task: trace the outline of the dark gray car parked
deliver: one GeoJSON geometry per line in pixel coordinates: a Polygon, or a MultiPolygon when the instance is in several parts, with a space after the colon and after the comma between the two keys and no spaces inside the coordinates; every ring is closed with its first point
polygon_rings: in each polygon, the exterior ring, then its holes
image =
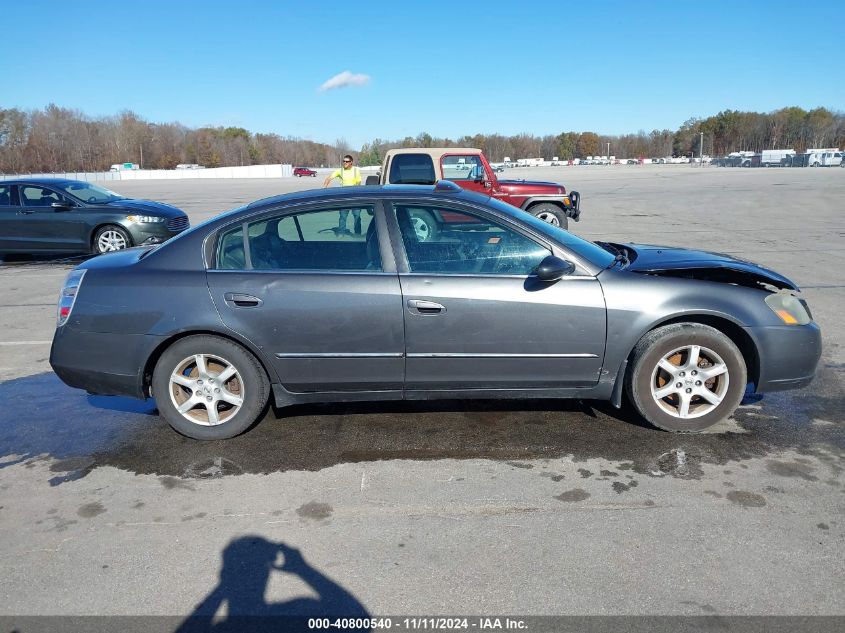
{"type": "Polygon", "coordinates": [[[139,245],[160,244],[189,227],[188,215],[176,208],[159,202],[130,199],[88,182],[63,179],[40,178],[35,179],[0,181],[0,253],[105,253],[139,245]]]}
{"type": "Polygon", "coordinates": [[[163,245],[97,257],[74,269],[63,287],[50,363],[64,383],[96,393],[155,398],[160,414],[179,432],[198,439],[224,439],[243,432],[261,417],[271,393],[277,406],[309,402],[454,398],[602,398],[620,406],[624,390],[637,410],[654,425],[672,431],[701,431],[732,413],[748,388],[760,392],[802,387],[812,380],[821,351],[820,333],[794,283],[773,271],[725,256],[671,248],[588,242],[499,202],[443,182],[435,186],[363,187],[303,192],[263,200],[214,218],[163,245]],[[344,230],[338,219],[358,210],[362,223],[361,235],[344,230]],[[436,231],[418,232],[412,219],[423,212],[437,221],[436,231]]]}

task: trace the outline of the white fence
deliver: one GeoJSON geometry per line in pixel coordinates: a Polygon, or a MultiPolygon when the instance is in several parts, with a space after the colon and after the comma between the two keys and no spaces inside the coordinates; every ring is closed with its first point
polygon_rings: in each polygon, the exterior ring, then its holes
{"type": "Polygon", "coordinates": [[[292,176],[292,165],[285,164],[264,165],[195,169],[165,170],[127,170],[103,172],[79,172],[15,175],[0,175],[0,179],[5,178],[35,177],[62,178],[92,182],[102,181],[173,179],[189,179],[208,178],[213,179],[230,178],[279,178],[292,176]]]}

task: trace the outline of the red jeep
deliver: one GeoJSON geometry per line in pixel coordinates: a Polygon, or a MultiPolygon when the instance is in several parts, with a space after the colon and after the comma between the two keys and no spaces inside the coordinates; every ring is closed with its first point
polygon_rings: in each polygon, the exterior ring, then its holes
{"type": "Polygon", "coordinates": [[[293,171],[293,175],[297,177],[301,177],[306,176],[316,177],[317,173],[315,170],[304,167],[295,167],[293,171]]]}
{"type": "Polygon", "coordinates": [[[467,148],[406,148],[389,150],[386,154],[380,175],[367,177],[366,184],[434,184],[437,180],[446,179],[454,182],[461,187],[504,201],[556,226],[567,229],[569,217],[578,222],[580,215],[580,195],[574,191],[567,193],[565,187],[557,183],[520,180],[499,180],[481,149],[467,148]]]}

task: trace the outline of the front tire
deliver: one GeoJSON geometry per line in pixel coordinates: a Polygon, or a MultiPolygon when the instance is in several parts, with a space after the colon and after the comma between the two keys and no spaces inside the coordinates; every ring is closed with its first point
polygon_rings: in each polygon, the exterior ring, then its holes
{"type": "Polygon", "coordinates": [[[630,370],[625,378],[625,386],[629,398],[643,418],[658,428],[673,432],[699,432],[714,425],[732,413],[739,404],[746,388],[747,370],[743,356],[733,341],[717,329],[705,325],[690,323],[681,323],[664,326],[647,333],[635,347],[630,370]]]}
{"type": "Polygon", "coordinates": [[[121,227],[116,225],[106,225],[97,230],[92,240],[92,253],[99,254],[123,250],[132,246],[132,241],[127,231],[121,227]]]}
{"type": "Polygon", "coordinates": [[[152,390],[160,415],[180,434],[199,440],[218,440],[231,438],[245,431],[257,421],[264,411],[268,401],[270,388],[267,374],[256,358],[241,346],[227,339],[208,335],[194,335],[179,340],[165,350],[156,364],[152,380],[152,390]]]}
{"type": "Polygon", "coordinates": [[[564,212],[557,205],[549,203],[542,203],[531,206],[527,211],[539,219],[552,225],[567,230],[568,228],[568,219],[564,212]]]}

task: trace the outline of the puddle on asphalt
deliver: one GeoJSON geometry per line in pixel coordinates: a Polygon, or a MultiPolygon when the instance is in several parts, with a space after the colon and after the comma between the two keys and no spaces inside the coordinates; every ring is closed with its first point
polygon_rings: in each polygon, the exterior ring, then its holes
{"type": "Polygon", "coordinates": [[[788,449],[818,457],[837,469],[845,453],[845,407],[841,370],[823,366],[815,383],[803,391],[774,394],[737,411],[726,432],[695,435],[670,434],[651,428],[630,413],[613,409],[609,404],[589,401],[471,401],[366,403],[300,406],[268,413],[263,422],[242,436],[221,442],[199,442],[177,435],[156,413],[153,402],[90,395],[64,386],[52,372],[0,383],[0,399],[4,404],[0,418],[0,469],[16,464],[33,467],[37,459],[51,458],[52,486],[82,478],[98,466],[111,466],[136,473],[183,479],[198,479],[293,470],[317,470],[343,463],[396,459],[489,459],[505,461],[560,458],[570,454],[576,461],[597,458],[619,463],[619,468],[649,476],[700,478],[703,464],[719,464],[761,457],[788,449]]]}

